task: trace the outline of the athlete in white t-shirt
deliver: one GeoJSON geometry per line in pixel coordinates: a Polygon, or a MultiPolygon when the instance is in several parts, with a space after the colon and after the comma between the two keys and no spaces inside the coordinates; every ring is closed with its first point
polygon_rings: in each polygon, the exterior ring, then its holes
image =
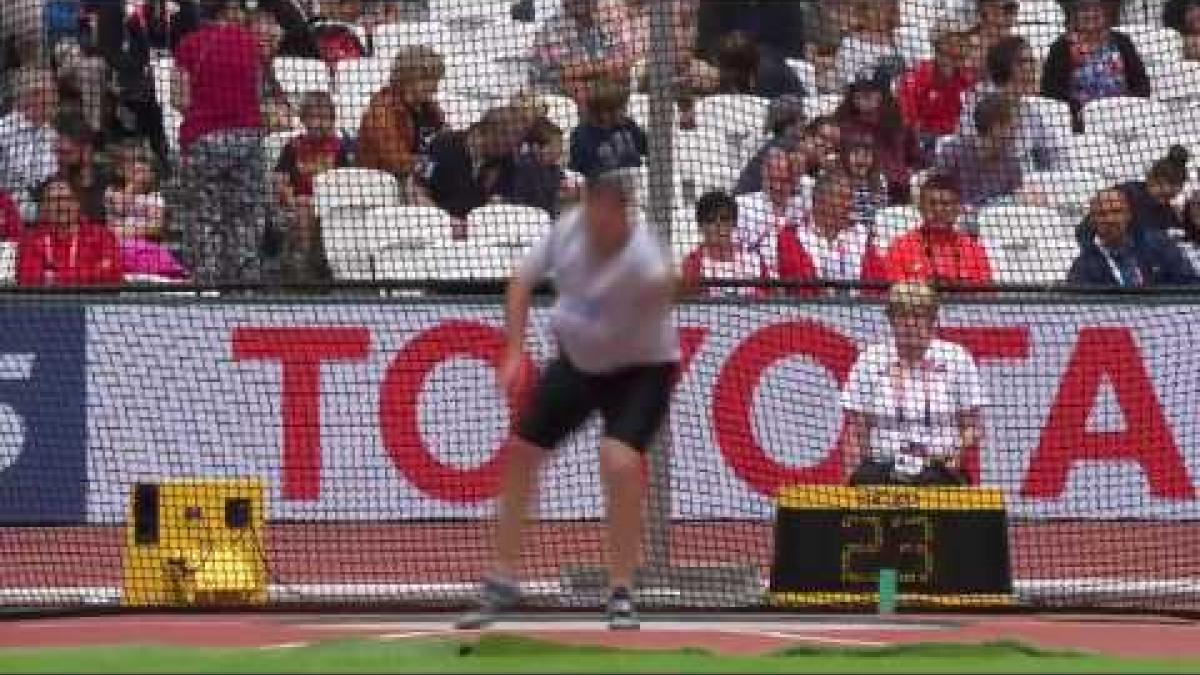
{"type": "Polygon", "coordinates": [[[503,476],[497,531],[497,562],[483,584],[481,607],[458,622],[461,629],[486,626],[520,599],[516,578],[526,511],[536,491],[536,477],[546,456],[595,412],[602,414],[604,429],[599,455],[608,513],[611,595],[607,605],[610,628],[637,628],[638,621],[630,592],[639,555],[642,527],[642,490],[641,459],[666,416],[680,356],[678,336],[671,317],[675,286],[668,259],[647,225],[631,213],[632,184],[629,172],[614,172],[589,182],[584,206],[563,216],[548,236],[538,243],[511,281],[506,304],[507,344],[500,372],[501,383],[512,392],[521,390],[523,349],[533,288],[543,279],[552,280],[557,297],[551,314],[560,354],[542,373],[526,408],[522,411],[503,476]]]}
{"type": "Polygon", "coordinates": [[[962,450],[982,441],[982,408],[986,403],[977,367],[969,353],[962,346],[934,338],[938,304],[935,292],[928,286],[912,282],[892,286],[886,311],[893,336],[868,348],[856,361],[841,400],[848,422],[842,454],[853,484],[884,484],[963,485],[967,481],[960,469],[962,450]]]}

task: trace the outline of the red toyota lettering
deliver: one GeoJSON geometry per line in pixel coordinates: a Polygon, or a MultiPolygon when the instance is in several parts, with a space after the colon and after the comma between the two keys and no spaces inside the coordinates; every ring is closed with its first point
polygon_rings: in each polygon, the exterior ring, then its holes
{"type": "MultiPolygon", "coordinates": [[[[840,386],[847,379],[858,351],[852,341],[826,326],[810,321],[796,321],[764,327],[739,344],[718,376],[713,395],[712,407],[718,445],[730,468],[743,480],[761,494],[773,496],[779,488],[791,485],[836,482],[840,479],[840,454],[837,443],[826,452],[826,459],[815,466],[798,468],[782,465],[771,458],[755,438],[752,419],[752,406],[755,392],[766,370],[784,358],[799,356],[811,358],[832,372],[840,386]]],[[[839,403],[835,398],[828,405],[838,407],[839,403]]]]}
{"type": "MultiPolygon", "coordinates": [[[[465,469],[445,464],[431,453],[422,436],[419,420],[419,398],[428,378],[437,366],[453,358],[463,357],[481,360],[495,367],[499,367],[504,343],[503,332],[495,327],[469,321],[449,321],[420,333],[392,360],[384,379],[380,399],[381,439],[395,465],[413,485],[428,495],[447,502],[474,503],[494,497],[498,491],[500,470],[506,449],[468,448],[474,451],[488,450],[487,458],[473,468],[465,469]]],[[[527,356],[523,366],[526,371],[525,383],[531,382],[535,367],[527,356]]],[[[515,396],[523,396],[523,392],[515,392],[515,396]]]]}
{"type": "Polygon", "coordinates": [[[285,500],[317,500],[320,494],[321,440],[320,433],[321,367],[324,362],[338,360],[360,360],[366,358],[370,344],[370,332],[362,327],[312,327],[308,328],[235,328],[232,335],[232,352],[235,360],[268,360],[280,362],[282,384],[282,495],[285,500]]]}
{"type": "Polygon", "coordinates": [[[1186,500],[1194,498],[1194,489],[1146,370],[1139,350],[1130,331],[1122,328],[1085,328],[1080,330],[1077,346],[1071,357],[1038,446],[1034,452],[1022,489],[1022,496],[1045,500],[1060,498],[1065,488],[1069,473],[1077,461],[1136,462],[1144,471],[1152,494],[1163,499],[1186,500]],[[1111,382],[1127,427],[1122,431],[1088,431],[1087,421],[1104,380],[1111,382]]]}

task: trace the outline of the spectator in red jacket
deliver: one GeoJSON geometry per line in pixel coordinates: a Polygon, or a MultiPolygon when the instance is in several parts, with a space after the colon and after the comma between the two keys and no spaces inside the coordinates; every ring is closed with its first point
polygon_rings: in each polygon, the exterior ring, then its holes
{"type": "Polygon", "coordinates": [[[895,240],[889,249],[886,260],[889,279],[895,282],[919,281],[986,285],[992,283],[992,273],[986,252],[974,237],[956,231],[956,224],[962,211],[960,186],[953,177],[935,172],[925,182],[919,197],[919,206],[922,222],[918,227],[895,240]]]}
{"type": "Polygon", "coordinates": [[[714,191],[702,195],[696,203],[695,211],[697,223],[703,242],[685,257],[682,267],[683,285],[691,291],[711,296],[728,295],[766,296],[768,290],[764,287],[750,288],[700,288],[703,280],[762,280],[769,277],[769,272],[761,256],[738,245],[732,234],[737,224],[738,208],[736,200],[725,191],[714,191]]]}
{"type": "Polygon", "coordinates": [[[38,227],[24,233],[19,242],[17,256],[17,282],[23,286],[79,286],[120,284],[123,279],[120,245],[115,234],[102,224],[86,219],[83,213],[79,188],[62,179],[53,179],[43,187],[38,227]]]}
{"type": "Polygon", "coordinates": [[[919,63],[901,78],[897,86],[897,98],[904,122],[916,132],[927,156],[931,153],[936,137],[955,133],[962,105],[964,92],[974,86],[976,74],[968,62],[968,34],[958,26],[948,23],[942,23],[931,30],[935,57],[919,63]]]}
{"type": "MultiPolygon", "coordinates": [[[[887,280],[883,258],[875,247],[869,230],[855,223],[853,216],[854,183],[843,170],[829,170],[819,177],[813,191],[813,203],[809,226],[797,229],[794,237],[780,239],[780,279],[793,281],[872,282],[881,283],[887,280]]],[[[806,295],[813,293],[813,289],[804,289],[800,293],[806,295]]]]}

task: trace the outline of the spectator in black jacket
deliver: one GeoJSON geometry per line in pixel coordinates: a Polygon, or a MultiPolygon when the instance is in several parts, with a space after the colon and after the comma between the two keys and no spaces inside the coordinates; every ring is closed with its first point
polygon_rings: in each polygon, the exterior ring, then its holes
{"type": "Polygon", "coordinates": [[[1076,132],[1083,132],[1082,109],[1086,104],[1099,99],[1121,96],[1150,97],[1151,87],[1144,63],[1132,41],[1125,35],[1112,29],[1111,16],[1104,0],[1073,0],[1067,6],[1069,30],[1051,45],[1042,72],[1042,95],[1066,102],[1070,105],[1076,132]]]}
{"type": "Polygon", "coordinates": [[[560,199],[565,187],[566,173],[562,165],[564,143],[563,132],[558,126],[544,118],[538,118],[532,125],[524,147],[516,158],[513,179],[511,201],[516,204],[532,206],[544,209],[553,217],[558,217],[560,210],[560,199]]]}
{"type": "Polygon", "coordinates": [[[717,55],[716,49],[724,38],[735,32],[745,33],[751,41],[785,58],[804,58],[805,16],[815,13],[815,0],[758,0],[752,1],[700,0],[698,11],[698,33],[697,46],[701,56],[709,60],[715,60],[717,55]]]}
{"type": "MultiPolygon", "coordinates": [[[[1117,188],[1125,195],[1132,212],[1132,221],[1136,227],[1155,230],[1166,235],[1175,230],[1182,231],[1191,241],[1200,241],[1200,234],[1195,229],[1197,224],[1186,218],[1175,208],[1174,203],[1182,191],[1187,178],[1188,151],[1183,146],[1172,146],[1165,157],[1152,164],[1145,180],[1124,183],[1117,188]]],[[[1094,234],[1095,228],[1089,217],[1082,222],[1078,231],[1081,241],[1086,241],[1094,234]]],[[[1133,233],[1140,236],[1140,230],[1133,233]]]]}
{"type": "Polygon", "coordinates": [[[586,118],[571,134],[569,168],[589,178],[618,169],[642,166],[642,157],[648,153],[648,140],[644,131],[626,113],[630,92],[626,84],[602,78],[592,82],[589,88],[586,118]]]}
{"type": "Polygon", "coordinates": [[[716,59],[718,74],[718,93],[733,94],[749,94],[771,99],[788,94],[805,95],[804,88],[796,74],[778,53],[754,43],[747,33],[735,32],[722,39],[716,59]]]}
{"type": "Polygon", "coordinates": [[[1135,215],[1125,194],[1120,189],[1107,189],[1097,194],[1090,206],[1089,217],[1095,233],[1081,244],[1081,252],[1069,271],[1068,280],[1074,284],[1108,286],[1130,288],[1194,284],[1197,280],[1195,270],[1178,246],[1162,232],[1135,221],[1135,215]]]}

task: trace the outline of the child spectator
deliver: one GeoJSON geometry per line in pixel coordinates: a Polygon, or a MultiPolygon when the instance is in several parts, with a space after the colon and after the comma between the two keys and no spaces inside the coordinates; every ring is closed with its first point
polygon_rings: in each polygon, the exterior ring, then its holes
{"type": "Polygon", "coordinates": [[[720,288],[716,287],[700,288],[703,280],[766,280],[770,275],[761,256],[738,245],[732,235],[738,219],[738,207],[735,198],[722,191],[713,191],[703,195],[697,200],[695,211],[697,224],[703,242],[686,256],[682,265],[682,279],[684,287],[694,293],[701,293],[709,296],[728,295],[766,296],[768,288],[760,287],[720,288]]]}
{"type": "Polygon", "coordinates": [[[179,280],[187,278],[186,270],[164,246],[158,243],[162,235],[164,215],[164,202],[154,170],[154,157],[145,147],[131,143],[116,152],[115,179],[105,192],[105,207],[107,219],[120,240],[122,264],[125,274],[153,276],[179,280]]]}
{"type": "Polygon", "coordinates": [[[292,140],[286,145],[274,170],[280,204],[284,208],[288,222],[283,240],[282,267],[284,281],[298,282],[329,279],[328,265],[324,258],[322,241],[313,203],[314,180],[320,173],[351,165],[351,147],[349,141],[339,136],[335,128],[335,107],[331,96],[325,92],[309,92],[303,99],[300,110],[301,121],[305,129],[304,134],[292,140]]]}
{"type": "Polygon", "coordinates": [[[559,127],[543,117],[539,117],[533,122],[525,145],[516,160],[511,199],[514,204],[534,206],[545,210],[555,218],[560,213],[560,203],[566,189],[567,174],[562,165],[564,150],[564,135],[559,127]]]}
{"type": "Polygon", "coordinates": [[[850,218],[854,226],[863,228],[868,232],[873,232],[876,212],[890,204],[887,182],[880,168],[878,151],[871,138],[866,136],[850,134],[844,138],[840,155],[841,167],[853,189],[852,205],[850,218]]]}
{"type": "Polygon", "coordinates": [[[42,189],[38,225],[22,235],[17,252],[17,283],[22,286],[75,286],[120,284],[124,278],[119,244],[116,236],[104,225],[85,217],[81,205],[79,188],[61,178],[51,179],[42,189]]]}
{"type": "Polygon", "coordinates": [[[591,178],[618,169],[642,166],[642,157],[648,153],[648,140],[646,134],[626,113],[630,93],[627,85],[606,79],[594,80],[589,89],[585,120],[572,132],[569,167],[587,178],[591,178]]]}
{"type": "Polygon", "coordinates": [[[907,203],[909,199],[911,169],[921,164],[922,157],[916,135],[905,125],[897,104],[886,81],[878,77],[856,80],[847,90],[844,97],[835,114],[842,133],[866,135],[873,139],[878,149],[881,167],[888,181],[891,201],[895,203],[907,203]]]}

